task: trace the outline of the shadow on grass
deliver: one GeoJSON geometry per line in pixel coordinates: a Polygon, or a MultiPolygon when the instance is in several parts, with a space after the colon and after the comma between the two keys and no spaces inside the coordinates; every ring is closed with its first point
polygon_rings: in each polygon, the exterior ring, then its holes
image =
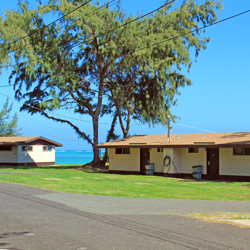
{"type": "Polygon", "coordinates": [[[59,170],[72,169],[82,171],[88,173],[108,173],[108,166],[106,166],[102,168],[95,168],[90,166],[75,164],[66,165],[65,163],[65,165],[61,165],[45,166],[6,166],[0,166],[0,172],[1,170],[1,169],[17,170],[32,170],[36,169],[47,170],[59,170]]]}
{"type": "Polygon", "coordinates": [[[56,170],[67,169],[78,169],[83,165],[62,165],[46,166],[9,166],[5,165],[7,166],[0,166],[0,169],[18,169],[22,170],[37,169],[52,169],[56,170]]]}
{"type": "MultiPolygon", "coordinates": [[[[62,165],[42,166],[10,166],[4,165],[6,166],[0,166],[0,172],[1,170],[2,169],[28,170],[35,169],[54,170],[58,170],[73,169],[85,172],[85,173],[92,174],[96,173],[113,175],[122,176],[135,176],[130,174],[129,175],[110,173],[108,171],[108,166],[102,169],[98,168],[94,168],[90,166],[86,166],[81,164],[70,164],[68,165],[64,164],[66,165],[62,165]]],[[[225,183],[230,184],[242,182],[247,182],[245,181],[240,181],[224,180],[220,180],[204,179],[198,180],[190,178],[179,178],[173,177],[157,176],[157,177],[162,178],[169,178],[169,179],[178,181],[183,182],[189,182],[216,183],[225,183]]],[[[146,175],[137,175],[140,176],[148,176],[146,175]]],[[[156,177],[156,176],[155,175],[151,177],[156,177]]],[[[250,185],[248,186],[246,187],[250,187],[250,185]]]]}

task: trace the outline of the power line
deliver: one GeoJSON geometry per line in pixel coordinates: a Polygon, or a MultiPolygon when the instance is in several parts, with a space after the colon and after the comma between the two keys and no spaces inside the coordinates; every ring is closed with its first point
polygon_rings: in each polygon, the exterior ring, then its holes
{"type": "MultiPolygon", "coordinates": [[[[115,28],[104,33],[97,36],[98,37],[103,36],[117,29],[127,25],[137,20],[142,18],[155,12],[170,4],[174,2],[176,0],[172,0],[172,1],[167,3],[148,13],[137,18],[130,21],[115,28]]],[[[44,58],[42,57],[38,59],[36,59],[30,60],[26,62],[23,62],[23,64],[26,64],[34,61],[38,61],[44,58]]],[[[5,68],[13,67],[14,66],[19,65],[17,64],[12,64],[14,65],[4,66],[0,67],[0,69],[5,68]]],[[[78,46],[83,43],[79,43],[75,45],[69,48],[71,49],[78,46]]],[[[84,42],[89,42],[91,40],[93,39],[91,39],[88,41],[88,40],[84,42]]]]}
{"type": "Polygon", "coordinates": [[[4,85],[0,86],[1,87],[9,87],[14,85],[12,84],[8,85],[4,85]]]}
{"type": "MultiPolygon", "coordinates": [[[[127,25],[142,18],[151,14],[159,10],[172,3],[176,1],[174,0],[172,0],[172,1],[165,4],[160,7],[159,7],[156,9],[146,14],[132,20],[115,28],[99,35],[97,37],[103,36],[111,32],[116,30],[117,29],[127,25]]],[[[82,43],[79,43],[71,47],[71,49],[80,45],[82,43]]],[[[85,42],[89,42],[88,40],[85,42]]]]}
{"type": "MultiPolygon", "coordinates": [[[[31,118],[23,116],[19,114],[18,115],[18,119],[29,120],[29,123],[32,123],[40,126],[49,128],[58,130],[65,131],[70,133],[74,133],[75,132],[71,130],[73,129],[65,129],[61,127],[55,126],[57,127],[53,127],[46,125],[43,124],[45,123],[38,123],[31,121],[30,122],[31,118]]],[[[100,134],[98,135],[101,136],[106,137],[106,135],[100,134]]],[[[15,113],[11,112],[9,113],[13,114],[15,113]]],[[[85,132],[88,133],[93,133],[91,132],[85,132]]]]}
{"type": "MultiPolygon", "coordinates": [[[[113,0],[109,2],[104,4],[95,10],[94,10],[91,12],[82,16],[79,17],[83,17],[87,16],[90,17],[94,15],[97,11],[105,6],[109,5],[110,6],[111,6],[118,2],[118,0],[113,0]],[[93,15],[90,15],[91,14],[93,15]]],[[[45,29],[47,27],[53,23],[51,23],[49,24],[44,27],[40,29],[37,29],[37,31],[34,31],[33,34],[25,36],[27,37],[30,36],[34,34],[39,30],[45,29]]],[[[29,62],[38,61],[43,58],[38,58],[40,59],[34,59],[29,61],[29,62]]],[[[5,68],[11,67],[16,65],[15,63],[14,65],[6,66],[2,67],[5,68]]],[[[22,37],[20,40],[12,42],[13,43],[17,42],[23,39],[22,37]]],[[[82,20],[77,19],[79,20],[77,20],[73,22],[78,22],[82,20]]],[[[13,51],[9,51],[8,53],[15,51],[16,50],[11,50],[13,51]]],[[[0,49],[6,47],[7,47],[7,45],[5,46],[0,48],[0,49]]],[[[55,21],[53,22],[55,22],[59,20],[59,19],[55,21]]],[[[67,15],[70,14],[69,12],[67,15]]],[[[26,45],[28,46],[31,44],[26,45]]],[[[72,10],[71,14],[73,12],[72,10]]],[[[89,0],[91,1],[93,0],[89,0]]]]}
{"type": "MultiPolygon", "coordinates": [[[[52,112],[48,112],[58,116],[62,116],[62,117],[70,119],[75,120],[86,122],[93,123],[92,121],[88,121],[80,119],[70,117],[57,114],[56,114],[52,112]]],[[[181,126],[188,127],[194,129],[200,130],[213,133],[215,132],[211,131],[195,127],[190,126],[177,123],[173,123],[181,126]]],[[[24,104],[35,109],[39,110],[44,112],[44,111],[36,107],[29,105],[26,104],[22,102],[16,100],[16,99],[9,97],[11,99],[17,102],[23,103],[24,104]]],[[[113,125],[110,123],[106,123],[97,122],[98,124],[113,125]]],[[[135,126],[137,125],[144,126],[144,124],[139,124],[133,123],[135,124],[131,124],[131,126],[135,126]]],[[[0,92],[0,94],[8,97],[8,96],[0,92]]],[[[104,136],[103,134],[102,136],[104,136]]]]}
{"type": "Polygon", "coordinates": [[[240,16],[249,12],[250,12],[250,10],[246,10],[248,11],[245,11],[241,13],[229,17],[213,23],[208,25],[204,25],[203,27],[199,28],[196,29],[182,34],[178,36],[170,38],[167,39],[157,43],[151,45],[140,49],[138,49],[132,52],[128,52],[131,53],[137,52],[154,46],[155,46],[168,41],[170,40],[174,40],[175,39],[183,36],[190,33],[197,32],[197,31],[205,29],[216,24],[222,23],[223,22],[234,18],[240,16]]]}
{"type": "Polygon", "coordinates": [[[25,128],[22,129],[24,129],[35,133],[40,134],[54,138],[53,137],[55,138],[65,140],[76,141],[80,142],[78,140],[65,138],[61,137],[56,137],[58,136],[51,135],[44,133],[39,132],[25,128]]]}
{"type": "MultiPolygon", "coordinates": [[[[29,105],[23,102],[19,101],[15,100],[17,99],[12,98],[7,95],[4,94],[0,92],[0,94],[15,101],[23,104],[27,106],[37,110],[40,111],[41,111],[45,113],[51,113],[51,114],[65,118],[68,118],[72,120],[75,120],[85,122],[92,123],[94,122],[90,121],[79,119],[66,116],[58,114],[55,113],[50,111],[46,112],[43,110],[39,108],[35,107],[31,105],[29,105]]],[[[97,122],[96,123],[101,124],[112,125],[109,123],[105,123],[97,122]]]]}
{"type": "Polygon", "coordinates": [[[42,30],[55,23],[72,13],[86,5],[93,0],[90,0],[88,1],[76,8],[59,18],[52,22],[46,25],[42,28],[41,29],[37,29],[31,32],[31,34],[25,36],[15,41],[11,42],[4,46],[0,47],[0,49],[4,48],[10,45],[11,44],[18,42],[28,37],[29,37],[34,34],[40,31],[41,30],[42,30]]]}
{"type": "Polygon", "coordinates": [[[199,130],[208,132],[213,133],[217,133],[212,131],[199,128],[186,125],[178,123],[173,123],[177,125],[186,127],[199,130]]]}

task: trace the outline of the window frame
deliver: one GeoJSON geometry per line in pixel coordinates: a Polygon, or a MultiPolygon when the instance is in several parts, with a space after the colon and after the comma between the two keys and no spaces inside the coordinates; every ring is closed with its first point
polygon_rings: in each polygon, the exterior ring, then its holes
{"type": "Polygon", "coordinates": [[[163,148],[157,148],[157,152],[159,153],[163,152],[163,148]]]}
{"type": "Polygon", "coordinates": [[[122,154],[123,152],[122,148],[115,148],[115,154],[122,154]]]}
{"type": "Polygon", "coordinates": [[[45,145],[47,146],[43,146],[43,152],[51,152],[53,148],[53,146],[49,145],[45,145]],[[49,148],[50,148],[50,149],[49,150],[49,148]]]}
{"type": "Polygon", "coordinates": [[[130,148],[115,148],[115,154],[127,154],[125,155],[130,154],[130,148]],[[127,153],[126,151],[127,149],[127,153]]]}
{"type": "Polygon", "coordinates": [[[130,154],[130,148],[123,148],[122,150],[122,154],[130,154]],[[125,151],[128,150],[127,152],[125,151]]]}
{"type": "Polygon", "coordinates": [[[199,148],[198,147],[194,147],[192,148],[188,148],[188,153],[199,153],[199,148]]]}
{"type": "Polygon", "coordinates": [[[12,146],[7,146],[1,145],[0,147],[0,151],[12,151],[12,146]]]}
{"type": "Polygon", "coordinates": [[[240,156],[245,155],[250,156],[250,151],[248,155],[247,153],[246,155],[246,149],[249,149],[250,150],[250,148],[243,148],[239,147],[239,148],[237,146],[237,148],[233,148],[233,155],[240,156]],[[235,150],[238,149],[240,148],[241,150],[242,148],[242,154],[236,154],[235,150]]]}
{"type": "Polygon", "coordinates": [[[22,146],[22,152],[32,152],[33,150],[33,146],[22,146]]]}

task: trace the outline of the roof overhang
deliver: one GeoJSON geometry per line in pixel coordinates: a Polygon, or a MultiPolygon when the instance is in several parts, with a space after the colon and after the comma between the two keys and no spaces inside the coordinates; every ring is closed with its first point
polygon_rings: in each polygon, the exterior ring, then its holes
{"type": "Polygon", "coordinates": [[[250,145],[248,144],[201,144],[175,145],[167,144],[169,145],[155,145],[141,144],[133,145],[129,144],[127,145],[98,145],[95,147],[100,148],[242,148],[242,147],[246,148],[250,148],[250,145]]]}
{"type": "Polygon", "coordinates": [[[0,142],[0,146],[6,145],[7,146],[15,146],[28,144],[34,142],[38,140],[42,140],[47,142],[53,145],[60,147],[64,146],[63,145],[52,140],[48,139],[44,137],[39,136],[37,137],[33,137],[27,140],[21,140],[20,138],[16,140],[18,141],[13,142],[3,141],[5,142],[0,142]]]}
{"type": "MultiPolygon", "coordinates": [[[[62,147],[63,145],[52,140],[48,139],[44,137],[38,136],[40,137],[36,137],[29,140],[24,141],[24,143],[30,143],[37,140],[43,140],[52,144],[56,146],[62,147]]],[[[23,144],[23,142],[22,142],[18,144],[23,144]]]]}

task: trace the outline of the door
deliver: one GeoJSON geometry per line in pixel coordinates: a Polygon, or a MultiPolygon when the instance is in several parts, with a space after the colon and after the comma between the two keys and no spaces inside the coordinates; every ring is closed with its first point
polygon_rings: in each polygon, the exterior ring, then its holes
{"type": "Polygon", "coordinates": [[[218,177],[219,175],[219,148],[208,148],[207,151],[207,175],[210,177],[218,177]]]}
{"type": "Polygon", "coordinates": [[[140,151],[140,172],[141,174],[145,174],[145,166],[148,162],[149,164],[150,154],[149,149],[147,148],[141,148],[140,151]]]}

